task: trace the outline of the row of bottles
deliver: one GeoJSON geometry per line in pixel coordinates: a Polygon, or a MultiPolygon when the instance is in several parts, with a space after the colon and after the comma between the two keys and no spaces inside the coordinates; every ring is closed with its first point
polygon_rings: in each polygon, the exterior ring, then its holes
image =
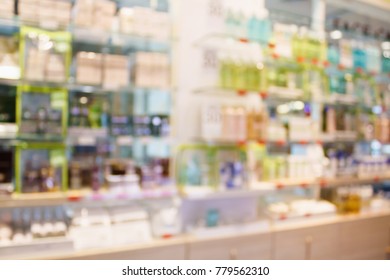
{"type": "Polygon", "coordinates": [[[362,25],[359,23],[351,24],[346,22],[342,23],[337,19],[335,19],[331,28],[328,39],[328,61],[332,64],[341,66],[344,68],[357,70],[377,74],[382,72],[387,73],[390,69],[390,60],[388,43],[390,40],[390,34],[386,34],[381,30],[373,32],[369,25],[362,25]]]}
{"type": "Polygon", "coordinates": [[[225,6],[224,17],[224,23],[226,31],[229,36],[234,37],[238,39],[248,39],[251,41],[266,43],[268,42],[271,36],[272,32],[272,25],[268,17],[268,11],[260,6],[259,9],[251,10],[248,9],[246,10],[242,8],[242,5],[239,5],[233,1],[227,2],[225,6]]]}

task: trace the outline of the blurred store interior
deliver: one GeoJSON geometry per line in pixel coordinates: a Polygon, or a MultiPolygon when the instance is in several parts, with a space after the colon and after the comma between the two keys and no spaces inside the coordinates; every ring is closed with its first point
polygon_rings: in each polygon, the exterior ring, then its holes
{"type": "Polygon", "coordinates": [[[1,0],[0,9],[0,259],[192,259],[197,260],[224,259],[331,259],[390,259],[390,0],[88,0],[1,0]]]}

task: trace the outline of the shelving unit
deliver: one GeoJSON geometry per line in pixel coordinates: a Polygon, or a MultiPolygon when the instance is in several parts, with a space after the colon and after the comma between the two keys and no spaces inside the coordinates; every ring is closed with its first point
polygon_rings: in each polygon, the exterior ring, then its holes
{"type": "MultiPolygon", "coordinates": [[[[66,146],[66,157],[57,156],[56,160],[66,164],[76,153],[95,154],[92,159],[101,165],[101,158],[117,157],[131,159],[142,167],[147,153],[157,154],[156,158],[171,157],[170,180],[166,180],[158,187],[146,187],[138,191],[124,191],[121,185],[115,191],[105,188],[95,189],[95,178],[84,184],[90,188],[71,189],[65,179],[62,191],[49,193],[16,193],[0,197],[0,210],[18,216],[12,209],[42,210],[41,216],[62,206],[70,212],[80,211],[80,216],[102,210],[100,214],[110,221],[110,227],[99,225],[85,232],[107,237],[115,224],[115,209],[134,213],[133,228],[145,228],[136,223],[142,221],[154,228],[156,216],[165,210],[169,221],[163,225],[163,233],[150,232],[150,241],[129,242],[121,246],[107,246],[101,249],[74,249],[75,243],[71,236],[44,239],[26,244],[0,246],[0,253],[23,258],[74,259],[170,259],[262,259],[295,258],[316,259],[320,258],[381,257],[380,248],[390,245],[384,241],[390,227],[390,213],[388,209],[370,210],[354,215],[338,215],[334,212],[317,215],[308,214],[297,217],[280,215],[270,219],[265,208],[272,203],[289,201],[295,197],[301,199],[318,199],[322,189],[341,189],[346,187],[381,184],[390,181],[389,172],[373,172],[369,175],[339,176],[286,176],[287,155],[301,154],[313,146],[353,146],[356,141],[372,147],[372,142],[387,145],[377,140],[365,140],[355,131],[336,131],[326,134],[321,128],[315,136],[301,140],[287,136],[282,140],[268,140],[260,137],[255,140],[207,137],[196,132],[198,120],[193,120],[199,103],[213,98],[221,102],[240,104],[248,99],[253,108],[261,104],[275,116],[279,106],[297,102],[305,108],[293,112],[307,119],[314,120],[321,126],[323,106],[351,108],[372,112],[375,105],[388,115],[387,107],[382,104],[365,104],[355,96],[307,88],[310,83],[302,83],[302,87],[286,87],[274,85],[249,89],[241,86],[233,87],[221,86],[219,80],[212,84],[195,83],[197,77],[218,77],[214,59],[220,59],[219,55],[236,44],[250,48],[266,49],[259,68],[292,68],[308,72],[332,70],[339,71],[325,59],[302,57],[283,58],[275,50],[272,42],[249,39],[247,35],[234,36],[223,31],[211,31],[198,37],[199,30],[190,34],[180,34],[186,42],[180,42],[172,35],[164,39],[77,27],[73,23],[61,29],[69,34],[74,55],[78,51],[91,51],[103,54],[133,54],[139,52],[153,52],[168,54],[171,67],[180,63],[183,69],[171,69],[172,84],[166,88],[142,87],[130,82],[126,87],[105,88],[102,82],[98,85],[85,85],[76,81],[74,61],[70,66],[64,82],[34,82],[27,79],[0,79],[0,85],[21,88],[25,86],[51,88],[59,88],[69,93],[66,111],[71,114],[71,97],[103,98],[112,105],[115,96],[124,95],[126,100],[118,98],[116,104],[104,112],[107,118],[117,109],[117,116],[126,118],[125,126],[130,126],[129,117],[160,115],[167,115],[171,132],[167,135],[137,135],[133,133],[114,133],[112,121],[95,128],[71,126],[67,121],[65,137],[24,137],[17,134],[17,124],[0,124],[0,145],[12,150],[17,154],[30,143],[45,141],[66,146]],[[353,245],[369,249],[369,232],[380,238],[372,252],[360,255],[344,244],[353,230],[355,222],[364,233],[362,239],[355,237],[353,245]],[[148,114],[146,96],[157,91],[168,95],[170,105],[164,114],[148,114]],[[212,63],[196,74],[197,63],[186,60],[203,57],[198,53],[205,49],[213,52],[212,63]],[[252,178],[258,163],[267,158],[273,159],[271,175],[258,178],[252,178]],[[142,96],[142,108],[119,111],[121,105],[137,101],[136,96],[142,96]],[[181,153],[187,149],[207,151],[199,157],[181,157],[181,153]],[[229,167],[243,171],[239,180],[229,180],[229,167]],[[204,177],[198,182],[182,182],[192,173],[204,177]],[[199,158],[208,162],[197,169],[192,166],[199,158]],[[253,145],[260,149],[251,154],[247,151],[253,145]],[[279,156],[284,157],[285,167],[280,168],[279,156]],[[387,233],[370,232],[370,225],[376,230],[387,233]],[[190,138],[183,130],[193,130],[190,138]],[[37,250],[44,251],[42,255],[33,255],[37,250]],[[257,161],[254,165],[249,156],[254,156],[257,161]],[[321,243],[331,245],[325,249],[321,243]],[[224,156],[229,159],[224,166],[224,156]],[[280,172],[285,176],[275,175],[280,172]]],[[[27,23],[16,18],[8,20],[0,19],[0,29],[5,35],[18,34],[27,23]]],[[[277,11],[269,13],[271,22],[297,22],[304,25],[317,20],[310,18],[287,17],[277,11]]],[[[374,5],[373,9],[382,17],[389,14],[390,8],[374,5]]],[[[388,73],[382,75],[363,72],[384,83],[389,81],[388,73]]],[[[367,8],[368,1],[356,0],[356,9],[367,8]]],[[[90,168],[90,173],[99,173],[103,177],[106,170],[90,168]]],[[[37,26],[46,31],[59,29],[49,26],[37,26]]],[[[348,1],[327,1],[345,6],[348,1]]],[[[137,232],[128,229],[132,226],[126,224],[128,232],[136,236],[137,232]]],[[[17,170],[18,177],[22,179],[22,170],[17,170]]],[[[67,178],[69,173],[63,168],[63,175],[67,178]]],[[[119,8],[124,3],[114,0],[119,8]]],[[[287,127],[289,123],[283,120],[282,127],[287,127]]],[[[262,165],[261,175],[268,169],[262,165]]],[[[18,159],[15,164],[22,164],[23,160],[18,159]]]]}

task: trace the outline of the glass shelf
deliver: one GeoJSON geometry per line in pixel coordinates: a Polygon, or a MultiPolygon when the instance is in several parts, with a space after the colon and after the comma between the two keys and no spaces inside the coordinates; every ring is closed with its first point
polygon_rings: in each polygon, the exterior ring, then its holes
{"type": "Polygon", "coordinates": [[[150,88],[142,88],[138,87],[130,86],[115,88],[105,88],[101,86],[97,85],[83,85],[71,83],[58,83],[42,81],[34,81],[11,79],[4,79],[0,78],[0,85],[16,86],[21,85],[26,85],[40,87],[61,88],[65,88],[71,91],[75,91],[87,93],[102,94],[109,94],[115,92],[129,92],[127,93],[136,92],[150,92],[155,91],[170,92],[174,89],[170,88],[166,89],[150,88]]]}
{"type": "Polygon", "coordinates": [[[260,47],[267,46],[269,42],[255,41],[251,40],[247,38],[241,38],[235,37],[225,33],[211,33],[205,35],[196,41],[195,40],[194,46],[197,47],[205,47],[215,49],[227,49],[233,45],[235,43],[240,43],[245,45],[250,46],[250,45],[260,47]]]}
{"type": "Polygon", "coordinates": [[[176,189],[167,185],[166,187],[160,187],[155,189],[147,190],[131,193],[115,193],[107,190],[103,190],[96,192],[87,189],[75,190],[70,190],[66,192],[48,193],[15,194],[8,196],[0,196],[0,208],[28,207],[41,206],[49,206],[62,205],[68,203],[76,204],[77,203],[81,204],[90,203],[103,203],[107,204],[111,203],[118,204],[122,201],[125,202],[152,199],[169,199],[174,197],[177,193],[176,189]]]}
{"type": "Polygon", "coordinates": [[[102,30],[90,28],[82,28],[71,25],[69,26],[47,26],[34,22],[29,22],[21,21],[16,17],[12,19],[4,19],[0,18],[0,34],[11,35],[19,32],[20,27],[24,25],[31,26],[48,30],[58,31],[59,30],[71,32],[73,38],[72,42],[77,44],[89,44],[103,46],[123,47],[122,48],[134,51],[142,51],[140,50],[163,52],[169,52],[171,47],[172,38],[158,38],[142,36],[134,34],[124,34],[119,32],[102,30]]]}
{"type": "Polygon", "coordinates": [[[210,146],[231,146],[244,147],[252,143],[257,144],[268,146],[284,147],[288,147],[292,145],[300,145],[304,146],[311,145],[319,145],[335,143],[354,143],[359,140],[356,133],[352,131],[350,132],[343,132],[339,131],[331,135],[327,134],[322,135],[316,139],[288,140],[278,140],[280,141],[272,140],[247,140],[247,139],[239,141],[240,140],[233,140],[198,138],[194,138],[193,142],[202,144],[210,146]]]}
{"type": "Polygon", "coordinates": [[[224,97],[228,96],[233,97],[235,96],[244,97],[248,95],[258,95],[266,102],[284,102],[289,101],[304,100],[304,94],[303,90],[297,89],[292,89],[277,87],[271,87],[266,91],[258,91],[229,89],[225,89],[220,87],[206,87],[202,88],[194,89],[194,93],[207,95],[224,97]]]}
{"type": "Polygon", "coordinates": [[[386,23],[390,23],[390,19],[389,15],[390,9],[390,3],[387,1],[383,1],[361,0],[327,0],[328,4],[335,7],[361,15],[365,18],[369,18],[381,21],[386,23]]]}
{"type": "Polygon", "coordinates": [[[135,142],[140,143],[145,145],[148,144],[153,141],[160,141],[167,144],[173,144],[174,140],[170,137],[162,136],[163,137],[153,136],[114,136],[115,139],[116,137],[116,142],[118,146],[122,146],[123,147],[128,146],[132,146],[135,142]]]}

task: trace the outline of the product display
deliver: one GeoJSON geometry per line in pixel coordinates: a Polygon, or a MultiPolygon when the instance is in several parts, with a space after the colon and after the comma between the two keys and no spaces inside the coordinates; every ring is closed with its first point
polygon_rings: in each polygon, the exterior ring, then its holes
{"type": "Polygon", "coordinates": [[[71,45],[70,47],[71,35],[67,32],[50,32],[27,27],[23,27],[21,30],[21,42],[25,57],[22,66],[22,77],[27,80],[32,81],[43,81],[55,83],[62,83],[66,81],[69,71],[70,64],[69,59],[71,52],[71,45]]]}
{"type": "Polygon", "coordinates": [[[332,204],[326,201],[304,200],[297,200],[290,203],[282,203],[284,202],[272,204],[268,207],[268,212],[272,219],[277,220],[283,220],[287,219],[300,218],[308,216],[323,215],[336,214],[336,207],[332,204]]]}
{"type": "Polygon", "coordinates": [[[0,17],[3,18],[12,18],[14,14],[15,5],[15,1],[13,0],[5,0],[2,4],[0,8],[0,17]]]}
{"type": "Polygon", "coordinates": [[[64,136],[66,129],[66,119],[67,117],[65,109],[66,107],[65,103],[67,99],[67,92],[60,89],[38,88],[20,87],[18,95],[19,100],[17,110],[19,111],[17,122],[19,126],[19,135],[23,138],[29,138],[37,136],[45,138],[61,138],[64,136]]]}
{"type": "Polygon", "coordinates": [[[168,39],[170,34],[170,25],[169,14],[164,12],[159,12],[149,8],[144,7],[140,7],[128,8],[124,7],[119,10],[119,14],[118,14],[120,25],[120,32],[127,34],[151,37],[162,39],[168,39]]]}
{"type": "Polygon", "coordinates": [[[152,88],[165,89],[169,88],[170,84],[170,68],[169,57],[165,54],[159,53],[139,52],[135,55],[134,60],[135,70],[133,74],[134,82],[137,87],[144,88],[152,88]]]}
{"type": "Polygon", "coordinates": [[[75,25],[80,27],[100,30],[107,31],[111,31],[113,24],[114,18],[116,11],[116,6],[114,2],[107,0],[100,0],[96,1],[86,0],[77,0],[74,8],[76,12],[74,20],[75,25]]]}
{"type": "Polygon", "coordinates": [[[35,240],[57,237],[64,237],[67,235],[69,223],[69,219],[64,208],[59,206],[60,207],[31,208],[27,208],[8,210],[4,210],[0,212],[0,227],[1,231],[0,242],[0,246],[3,245],[17,244],[22,245],[31,243],[35,240]]]}
{"type": "MultiPolygon", "coordinates": [[[[21,20],[27,23],[32,24],[38,24],[43,27],[47,27],[52,29],[61,28],[65,28],[70,24],[71,12],[72,5],[69,1],[45,0],[18,0],[18,13],[21,20]]],[[[13,2],[12,0],[7,2],[13,2]]]]}
{"type": "Polygon", "coordinates": [[[107,258],[252,259],[315,259],[384,258],[386,226],[390,212],[389,192],[390,166],[390,37],[384,7],[378,18],[370,18],[375,7],[366,1],[368,16],[363,18],[344,7],[348,14],[336,8],[323,9],[331,3],[313,4],[313,15],[309,14],[307,3],[292,4],[285,1],[244,0],[169,1],[106,0],[3,0],[0,9],[0,258],[72,258],[99,259],[107,258]]]}
{"type": "MultiPolygon", "coordinates": [[[[0,37],[0,78],[5,79],[19,79],[20,77],[19,55],[18,44],[16,38],[0,37]]],[[[1,9],[0,12],[1,14],[1,9]]]]}
{"type": "Polygon", "coordinates": [[[65,191],[67,188],[67,175],[66,157],[64,148],[61,144],[51,143],[36,143],[34,142],[23,148],[17,148],[16,155],[15,186],[17,192],[27,193],[48,192],[56,192],[65,191]]]}
{"type": "Polygon", "coordinates": [[[76,55],[76,63],[77,67],[76,74],[76,80],[78,84],[94,85],[98,85],[102,84],[103,78],[103,55],[101,54],[89,52],[81,52],[76,55]]]}

